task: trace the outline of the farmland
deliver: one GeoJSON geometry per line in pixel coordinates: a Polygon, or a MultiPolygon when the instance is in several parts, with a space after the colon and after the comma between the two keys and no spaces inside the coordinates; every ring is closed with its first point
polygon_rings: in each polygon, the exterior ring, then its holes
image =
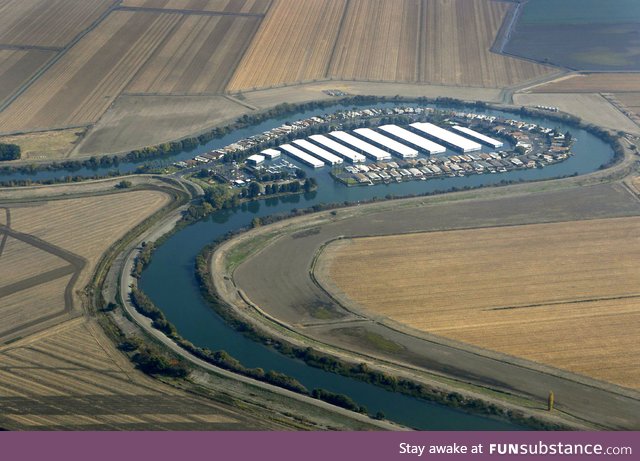
{"type": "Polygon", "coordinates": [[[450,2],[409,0],[398,1],[386,0],[375,2],[356,0],[348,2],[316,2],[308,0],[291,6],[285,0],[273,5],[229,85],[229,92],[319,79],[415,82],[449,85],[498,88],[543,76],[552,70],[548,67],[496,54],[489,51],[509,7],[508,3],[479,0],[450,2]]]}
{"type": "Polygon", "coordinates": [[[626,218],[440,232],[356,239],[329,247],[330,277],[344,294],[366,310],[423,331],[633,388],[640,388],[640,372],[632,365],[640,359],[640,350],[635,333],[640,317],[640,276],[635,263],[640,254],[640,217],[626,218]]]}
{"type": "Polygon", "coordinates": [[[241,62],[229,86],[230,91],[255,87],[266,87],[286,83],[291,83],[322,78],[326,75],[334,45],[339,31],[346,4],[346,0],[311,1],[307,0],[292,2],[280,0],[271,7],[268,14],[241,62]]]}
{"type": "Polygon", "coordinates": [[[238,62],[260,22],[259,18],[251,17],[217,16],[202,16],[192,15],[184,18],[169,39],[156,52],[127,89],[131,93],[178,94],[222,93],[238,62]]]}
{"type": "Polygon", "coordinates": [[[66,157],[84,134],[84,130],[78,128],[74,129],[29,133],[18,135],[0,136],[0,142],[5,143],[18,144],[21,148],[21,158],[28,160],[57,159],[66,157]]]}
{"type": "Polygon", "coordinates": [[[123,194],[118,194],[42,202],[34,202],[32,206],[8,205],[9,228],[0,228],[8,237],[0,258],[0,310],[3,316],[3,338],[14,337],[39,327],[39,319],[49,322],[63,314],[78,315],[80,310],[75,293],[84,287],[102,254],[128,230],[167,203],[168,195],[158,191],[138,191],[125,194],[129,200],[123,201],[123,194]]]}
{"type": "Polygon", "coordinates": [[[348,3],[346,15],[337,41],[334,55],[328,74],[348,80],[356,79],[390,81],[402,81],[413,82],[418,80],[417,60],[420,32],[420,15],[423,1],[417,0],[408,0],[399,2],[395,0],[386,0],[373,2],[365,0],[355,0],[348,3]]]}
{"type": "Polygon", "coordinates": [[[6,0],[0,3],[0,45],[42,46],[46,47],[61,48],[71,42],[74,37],[87,28],[104,12],[116,2],[112,0],[85,0],[81,1],[67,0],[6,0]]]}
{"type": "Polygon", "coordinates": [[[262,14],[266,12],[272,0],[123,0],[122,6],[129,7],[156,8],[195,11],[234,13],[243,13],[262,14]]]}
{"type": "Polygon", "coordinates": [[[54,55],[55,52],[39,50],[4,50],[0,49],[0,105],[8,97],[23,83],[30,77],[54,55]]]}
{"type": "Polygon", "coordinates": [[[0,115],[0,131],[15,131],[27,129],[85,125],[93,122],[101,116],[151,54],[157,45],[169,32],[179,19],[179,15],[150,13],[115,12],[69,51],[7,108],[0,115]]]}

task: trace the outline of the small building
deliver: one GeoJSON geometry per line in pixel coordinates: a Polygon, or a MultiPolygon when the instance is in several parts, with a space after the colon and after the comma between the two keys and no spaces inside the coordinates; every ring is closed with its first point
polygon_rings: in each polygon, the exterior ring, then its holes
{"type": "Polygon", "coordinates": [[[254,166],[258,165],[264,162],[266,158],[262,155],[255,154],[247,158],[247,163],[254,166]]]}
{"type": "Polygon", "coordinates": [[[281,156],[281,154],[279,150],[268,148],[270,149],[263,150],[260,154],[271,160],[281,156]]]}

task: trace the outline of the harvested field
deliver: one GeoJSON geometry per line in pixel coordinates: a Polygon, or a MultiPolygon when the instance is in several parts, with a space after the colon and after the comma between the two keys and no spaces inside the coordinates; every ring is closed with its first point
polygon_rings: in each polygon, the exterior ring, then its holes
{"type": "Polygon", "coordinates": [[[0,316],[2,321],[4,339],[30,333],[58,323],[69,316],[76,316],[80,311],[77,295],[88,282],[97,262],[104,252],[130,229],[167,203],[169,198],[165,193],[157,191],[135,191],[118,194],[50,201],[27,206],[10,207],[10,228],[4,231],[10,235],[0,258],[0,316]],[[54,316],[47,310],[47,315],[36,315],[31,309],[37,309],[38,314],[45,304],[38,296],[51,300],[58,299],[55,308],[60,315],[54,316]],[[11,310],[1,311],[5,307],[11,310]]]}
{"type": "Polygon", "coordinates": [[[417,59],[419,50],[421,13],[423,1],[419,0],[381,0],[377,1],[363,0],[353,0],[348,3],[344,21],[339,34],[328,75],[345,79],[414,82],[419,79],[417,59]]]}
{"type": "Polygon", "coordinates": [[[84,134],[84,130],[79,129],[38,132],[19,135],[0,136],[0,142],[18,144],[21,148],[21,160],[35,160],[58,159],[67,157],[71,151],[84,134]]]}
{"type": "Polygon", "coordinates": [[[127,360],[114,349],[97,325],[83,319],[76,319],[57,329],[4,347],[0,354],[0,426],[11,429],[121,430],[125,429],[188,430],[226,430],[259,426],[228,410],[202,399],[191,397],[177,390],[154,381],[135,371],[127,360]]]}
{"type": "Polygon", "coordinates": [[[640,359],[640,344],[637,340],[637,327],[640,321],[640,273],[637,269],[637,261],[640,256],[640,217],[621,218],[428,233],[356,239],[329,246],[321,258],[325,258],[331,280],[350,299],[371,312],[427,332],[633,388],[640,388],[640,369],[634,366],[640,359]]]}
{"type": "Polygon", "coordinates": [[[131,93],[183,94],[219,93],[223,92],[238,63],[260,23],[260,18],[250,17],[218,16],[186,16],[175,30],[171,36],[156,52],[126,90],[131,93]]]}
{"type": "Polygon", "coordinates": [[[19,97],[0,114],[0,132],[6,132],[42,128],[67,127],[85,125],[96,121],[110,105],[152,53],[162,39],[168,35],[181,15],[119,11],[113,13],[94,30],[72,48],[19,97]]]}
{"type": "Polygon", "coordinates": [[[0,44],[7,45],[19,45],[57,47],[61,48],[72,41],[74,37],[87,28],[116,2],[111,0],[5,0],[0,3],[0,44]]]}
{"type": "MultiPolygon", "coordinates": [[[[67,261],[43,250],[22,241],[12,238],[8,238],[4,250],[0,256],[0,289],[5,286],[10,285],[21,280],[36,276],[48,271],[70,265],[67,261]]],[[[0,305],[4,303],[0,299],[0,305]]],[[[0,210],[2,215],[4,210],[0,210]]]]}
{"type": "Polygon", "coordinates": [[[640,92],[640,73],[595,73],[593,74],[580,74],[557,80],[544,85],[538,86],[531,90],[537,93],[578,93],[582,92],[591,93],[640,92]]]}
{"type": "Polygon", "coordinates": [[[266,12],[272,0],[124,0],[121,5],[127,7],[159,8],[195,11],[219,12],[230,13],[245,13],[262,14],[266,12]]]}
{"type": "Polygon", "coordinates": [[[447,85],[499,88],[541,77],[552,72],[552,68],[529,62],[492,53],[490,49],[510,5],[505,2],[478,0],[351,0],[346,5],[342,2],[315,2],[310,0],[292,3],[282,0],[272,7],[229,85],[228,91],[248,90],[317,79],[417,82],[447,85]],[[323,40],[312,40],[320,36],[323,40]]]}
{"type": "Polygon", "coordinates": [[[33,50],[4,50],[0,49],[0,105],[9,97],[55,54],[53,51],[33,50]]]}
{"type": "Polygon", "coordinates": [[[301,0],[293,2],[285,0],[278,0],[272,6],[242,60],[228,87],[230,91],[278,85],[322,78],[326,77],[333,50],[340,28],[347,0],[301,0]]]}
{"type": "MultiPolygon", "coordinates": [[[[12,337],[27,325],[36,323],[50,316],[62,315],[65,310],[65,301],[64,297],[65,289],[72,276],[68,275],[9,295],[0,298],[0,317],[2,321],[0,329],[0,339],[5,340],[12,337]]],[[[0,266],[4,265],[3,257],[0,261],[0,266]]]]}
{"type": "Polygon", "coordinates": [[[167,203],[169,198],[162,192],[148,191],[137,191],[120,194],[52,201],[39,206],[11,208],[11,228],[16,231],[27,233],[79,255],[94,263],[107,248],[125,234],[130,229],[167,203]]]}

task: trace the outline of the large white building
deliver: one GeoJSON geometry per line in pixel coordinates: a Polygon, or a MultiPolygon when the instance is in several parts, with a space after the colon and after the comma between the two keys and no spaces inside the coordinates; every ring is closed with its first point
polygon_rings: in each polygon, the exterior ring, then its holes
{"type": "Polygon", "coordinates": [[[366,138],[391,151],[393,154],[402,158],[414,158],[418,156],[418,151],[394,140],[369,128],[362,128],[354,130],[354,132],[361,136],[366,138]]]}
{"type": "Polygon", "coordinates": [[[313,155],[317,157],[321,160],[331,165],[342,164],[343,162],[342,158],[329,152],[326,150],[304,139],[303,139],[293,141],[293,143],[309,152],[313,155]]]}
{"type": "Polygon", "coordinates": [[[342,157],[352,163],[360,163],[365,162],[366,158],[361,154],[323,135],[314,135],[309,138],[315,142],[335,152],[342,157]]]}
{"type": "Polygon", "coordinates": [[[261,154],[262,155],[269,159],[273,159],[278,157],[282,154],[278,150],[269,148],[262,151],[261,154]]]}
{"type": "Polygon", "coordinates": [[[467,135],[467,136],[496,149],[504,146],[503,142],[496,140],[485,135],[481,133],[475,131],[469,128],[460,126],[453,126],[452,128],[457,131],[467,135]]]}
{"type": "Polygon", "coordinates": [[[336,131],[329,133],[329,135],[348,144],[361,152],[361,153],[375,161],[383,161],[391,159],[391,155],[387,152],[354,136],[349,133],[342,131],[336,131]]]}
{"type": "Polygon", "coordinates": [[[481,145],[475,142],[430,123],[412,123],[410,126],[424,133],[430,137],[441,141],[452,148],[465,152],[469,152],[478,151],[482,149],[481,145]]]}
{"type": "Polygon", "coordinates": [[[400,139],[416,146],[430,154],[438,154],[446,152],[446,148],[412,132],[400,127],[396,125],[386,125],[378,127],[382,130],[393,135],[400,139]]]}
{"type": "Polygon", "coordinates": [[[289,155],[295,159],[301,162],[314,168],[319,168],[324,166],[324,162],[321,161],[311,155],[306,153],[294,146],[287,144],[285,144],[278,147],[285,151],[289,155]]]}

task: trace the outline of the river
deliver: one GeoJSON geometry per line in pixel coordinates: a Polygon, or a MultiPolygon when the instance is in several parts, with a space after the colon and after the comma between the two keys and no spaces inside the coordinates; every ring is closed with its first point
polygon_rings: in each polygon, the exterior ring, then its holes
{"type": "MultiPolygon", "coordinates": [[[[215,350],[225,350],[247,366],[275,370],[294,377],[309,389],[320,388],[348,395],[373,414],[381,410],[390,420],[422,430],[520,430],[516,425],[475,415],[390,392],[362,382],[310,367],[300,361],[282,355],[271,349],[244,337],[228,326],[202,299],[194,274],[194,259],[205,245],[229,232],[248,225],[253,218],[307,207],[321,203],[366,200],[374,196],[383,197],[388,194],[405,195],[458,187],[496,184],[503,180],[541,179],[577,173],[582,174],[591,172],[610,160],[613,154],[609,146],[588,133],[554,123],[545,123],[550,126],[558,126],[562,131],[571,130],[577,140],[574,149],[576,154],[567,161],[541,169],[516,171],[507,173],[350,188],[337,183],[331,179],[326,168],[316,171],[303,166],[309,176],[314,176],[319,184],[319,190],[305,195],[251,202],[235,210],[223,210],[176,233],[157,249],[151,264],[144,272],[140,283],[142,288],[175,326],[181,335],[196,345],[215,350]]],[[[278,120],[234,133],[199,150],[203,151],[222,146],[280,124],[278,120]]],[[[326,109],[286,117],[287,121],[333,111],[326,109]]],[[[495,111],[486,111],[496,115],[506,115],[495,111]]]]}

